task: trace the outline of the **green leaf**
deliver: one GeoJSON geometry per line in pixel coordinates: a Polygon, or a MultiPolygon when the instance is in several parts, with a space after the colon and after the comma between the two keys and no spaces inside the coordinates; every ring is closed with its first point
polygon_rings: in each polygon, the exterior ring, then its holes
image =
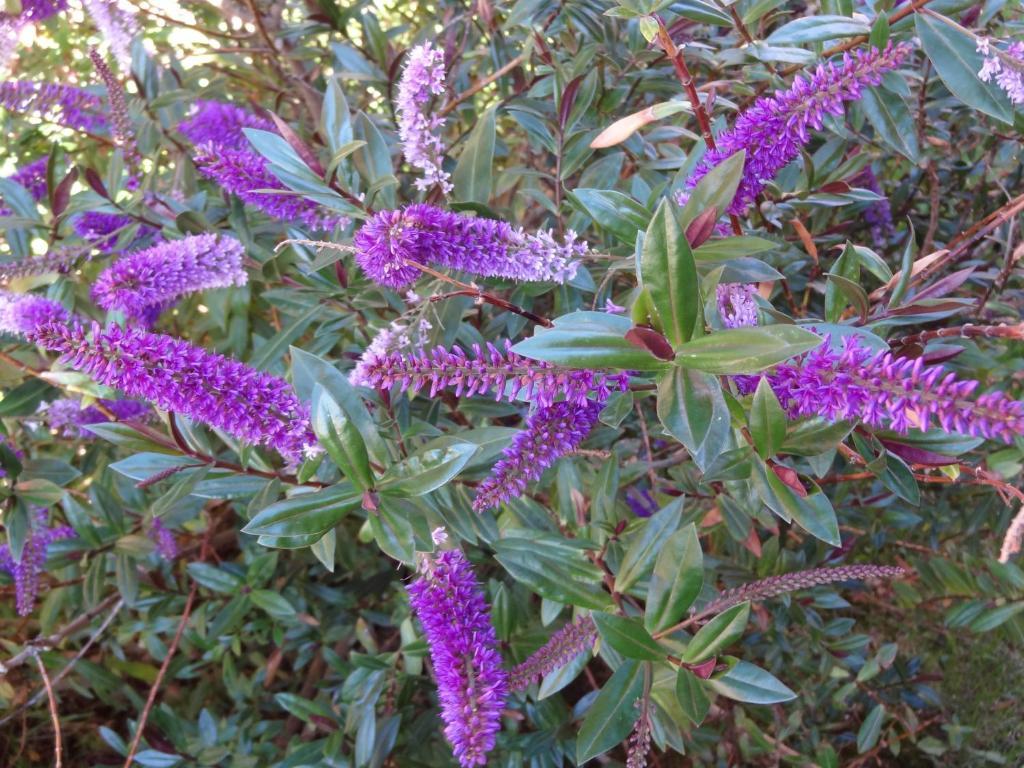
{"type": "Polygon", "coordinates": [[[460,202],[476,202],[486,204],[489,200],[493,183],[492,174],[495,147],[496,107],[491,107],[478,119],[467,139],[452,175],[453,191],[453,199],[460,202]]]}
{"type": "Polygon", "coordinates": [[[658,632],[667,629],[679,621],[699,594],[703,584],[703,557],[695,525],[691,524],[675,532],[665,540],[657,557],[652,575],[649,582],[644,619],[645,627],[651,632],[658,632]]]}
{"type": "Polygon", "coordinates": [[[361,110],[357,115],[354,124],[354,138],[367,143],[352,155],[356,166],[368,185],[367,203],[374,206],[393,208],[396,202],[395,188],[399,184],[394,176],[394,170],[387,142],[374,124],[361,110]]]}
{"type": "Polygon", "coordinates": [[[870,34],[871,28],[863,22],[844,16],[822,14],[800,18],[790,22],[775,30],[765,41],[769,46],[788,46],[870,34]]]}
{"type": "Polygon", "coordinates": [[[644,665],[632,660],[626,660],[605,683],[588,711],[580,728],[577,738],[576,763],[580,766],[586,761],[608,751],[626,738],[632,729],[637,717],[636,701],[643,689],[644,665]]]}
{"type": "Polygon", "coordinates": [[[392,466],[382,475],[377,484],[380,493],[398,497],[420,496],[428,493],[446,484],[457,475],[469,462],[479,449],[477,445],[459,440],[455,437],[443,436],[432,441],[404,460],[392,466]]]}
{"type": "Polygon", "coordinates": [[[1024,610],[1024,600],[1010,603],[987,610],[972,621],[969,626],[970,630],[977,633],[982,633],[990,631],[1003,624],[1024,610]]]}
{"type": "Polygon", "coordinates": [[[743,602],[728,609],[718,615],[701,628],[690,641],[681,657],[684,662],[691,664],[711,658],[740,638],[747,626],[750,610],[750,602],[743,602]]]}
{"type": "Polygon", "coordinates": [[[707,173],[690,192],[686,203],[679,215],[679,224],[684,230],[696,217],[713,206],[721,215],[727,211],[736,193],[742,176],[746,155],[745,150],[734,154],[707,173]]]}
{"type": "Polygon", "coordinates": [[[785,440],[787,428],[786,415],[767,379],[763,377],[759,382],[753,398],[750,415],[749,428],[756,450],[761,457],[766,459],[775,455],[785,440]]]}
{"type": "Polygon", "coordinates": [[[658,381],[657,415],[666,431],[686,447],[693,457],[695,464],[703,470],[723,451],[729,449],[730,418],[720,385],[716,378],[700,371],[683,368],[674,368],[661,376],[658,381]]]}
{"type": "Polygon", "coordinates": [[[200,562],[195,562],[187,564],[187,570],[189,574],[199,585],[212,591],[227,594],[236,594],[244,585],[244,580],[240,576],[209,564],[200,562]]]}
{"type": "Polygon", "coordinates": [[[314,555],[329,572],[334,573],[335,569],[335,557],[337,541],[336,529],[331,529],[309,547],[314,555]]]}
{"type": "Polygon", "coordinates": [[[753,486],[766,505],[781,518],[787,522],[794,521],[814,536],[833,546],[840,546],[840,539],[837,519],[831,503],[826,495],[816,485],[805,497],[801,497],[780,479],[773,470],[757,461],[751,479],[753,486]]]}
{"type": "Polygon", "coordinates": [[[7,417],[28,415],[37,411],[40,404],[55,389],[46,382],[36,377],[28,380],[11,390],[3,393],[0,402],[0,416],[7,417]]]}
{"type": "Polygon", "coordinates": [[[847,422],[829,422],[819,417],[805,419],[789,425],[786,437],[778,452],[785,454],[799,456],[815,456],[836,448],[852,431],[853,425],[847,422]]]}
{"type": "Polygon", "coordinates": [[[279,537],[319,536],[331,529],[349,512],[360,506],[363,494],[346,481],[316,492],[298,493],[288,498],[270,505],[257,513],[242,530],[247,534],[279,537]]]}
{"type": "Polygon", "coordinates": [[[916,31],[924,50],[942,81],[953,94],[965,104],[1008,124],[1013,122],[1013,114],[1008,99],[995,84],[982,82],[977,75],[983,65],[984,57],[977,50],[976,36],[952,20],[940,15],[923,12],[914,14],[916,31]]]}
{"type": "Polygon", "coordinates": [[[822,339],[814,333],[793,325],[775,325],[762,327],[740,328],[723,330],[690,341],[678,348],[676,358],[677,365],[715,374],[731,374],[756,373],[816,347],[821,343],[822,339]]]}
{"type": "Polygon", "coordinates": [[[857,750],[859,754],[863,754],[873,748],[877,743],[881,732],[881,728],[886,715],[885,706],[880,703],[874,706],[861,725],[857,734],[857,750]]]}
{"type": "Polygon", "coordinates": [[[693,255],[698,262],[711,262],[728,261],[774,250],[779,247],[778,243],[762,238],[751,236],[742,236],[710,240],[693,251],[693,255]]]}
{"type": "Polygon", "coordinates": [[[288,621],[295,618],[297,611],[287,599],[275,591],[267,589],[255,589],[250,594],[250,598],[255,605],[265,611],[272,617],[278,620],[288,621]]]}
{"type": "Polygon", "coordinates": [[[630,246],[634,245],[637,233],[646,229],[651,216],[645,208],[628,196],[618,191],[581,188],[568,193],[568,197],[578,209],[584,212],[601,227],[609,231],[624,243],[630,246]]]}
{"type": "Polygon", "coordinates": [[[701,318],[701,303],[698,278],[693,255],[674,213],[675,203],[663,200],[654,215],[644,237],[641,261],[641,273],[644,287],[648,290],[660,319],[663,333],[675,347],[692,337],[701,318]]]}
{"type": "Polygon", "coordinates": [[[579,544],[544,534],[527,538],[507,537],[495,543],[496,559],[512,577],[543,597],[562,603],[597,610],[605,610],[610,604],[610,596],[600,586],[602,582],[602,571],[584,556],[579,544]]]}
{"type": "Polygon", "coordinates": [[[675,689],[676,698],[684,714],[695,726],[699,726],[705,718],[710,708],[710,700],[704,689],[704,685],[700,679],[686,668],[680,668],[677,673],[675,689]]]}
{"type": "Polygon", "coordinates": [[[796,699],[796,694],[770,673],[751,663],[730,658],[728,669],[723,673],[717,674],[708,680],[708,685],[717,693],[731,699],[745,703],[766,705],[779,703],[796,699]]]}
{"type": "Polygon", "coordinates": [[[327,141],[330,152],[334,155],[343,147],[352,143],[354,136],[349,107],[337,78],[333,76],[328,82],[321,112],[321,131],[327,141]]]}
{"type": "Polygon", "coordinates": [[[624,335],[633,327],[631,321],[627,318],[602,312],[580,311],[561,316],[554,321],[554,327],[548,329],[538,328],[533,337],[524,340],[513,346],[513,351],[526,357],[572,368],[612,368],[634,370],[657,370],[665,368],[668,364],[627,340],[624,335]]]}
{"type": "Polygon", "coordinates": [[[859,102],[866,116],[880,138],[892,149],[915,163],[919,154],[919,148],[914,120],[907,105],[902,97],[885,89],[868,87],[864,89],[859,102]]]}
{"type": "Polygon", "coordinates": [[[64,491],[56,484],[48,480],[39,478],[18,482],[14,487],[15,494],[29,504],[47,507],[54,505],[63,497],[64,491]]]}
{"type": "Polygon", "coordinates": [[[411,565],[415,563],[415,547],[413,527],[402,511],[394,506],[395,502],[382,496],[379,509],[369,514],[370,527],[376,542],[381,550],[398,561],[411,565]]]}
{"type": "Polygon", "coordinates": [[[345,476],[360,490],[366,490],[373,486],[374,481],[365,444],[358,430],[338,404],[320,384],[314,384],[312,403],[312,427],[319,441],[345,476]]]}
{"type": "Polygon", "coordinates": [[[615,579],[615,590],[621,593],[626,592],[653,568],[654,560],[666,537],[670,536],[677,529],[682,518],[683,498],[674,500],[642,523],[639,531],[633,535],[619,566],[615,579]]]}
{"type": "Polygon", "coordinates": [[[594,613],[593,618],[603,641],[613,649],[627,658],[654,661],[664,660],[666,653],[644,628],[639,619],[623,617],[606,613],[594,613]]]}

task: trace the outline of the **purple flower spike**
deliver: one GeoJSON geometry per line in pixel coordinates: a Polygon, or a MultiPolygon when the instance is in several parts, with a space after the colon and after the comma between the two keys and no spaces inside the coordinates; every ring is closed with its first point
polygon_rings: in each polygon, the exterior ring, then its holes
{"type": "MultiPolygon", "coordinates": [[[[927,430],[933,421],[944,431],[1010,442],[1024,434],[1024,402],[1014,401],[997,391],[972,398],[980,382],[960,379],[938,366],[925,368],[923,359],[897,358],[889,352],[876,354],[860,346],[855,338],[849,337],[841,352],[832,349],[827,342],[791,363],[781,365],[765,376],[790,418],[820,416],[831,421],[846,420],[861,421],[872,427],[885,427],[904,434],[912,428],[927,430]]],[[[736,377],[737,384],[744,393],[753,392],[760,376],[736,377]]]]}
{"type": "Polygon", "coordinates": [[[586,615],[566,624],[551,637],[547,643],[522,663],[512,670],[509,677],[509,692],[523,691],[539,679],[564,666],[586,650],[592,647],[597,637],[597,628],[590,616],[586,615]]]}
{"type": "Polygon", "coordinates": [[[445,727],[444,732],[460,765],[465,768],[486,765],[488,754],[494,746],[507,693],[507,674],[497,648],[497,637],[490,620],[488,607],[468,561],[460,550],[451,550],[423,557],[420,576],[408,589],[412,608],[423,627],[431,655],[445,727]]]}
{"type": "Polygon", "coordinates": [[[63,363],[90,376],[100,383],[121,390],[129,396],[146,400],[161,408],[209,425],[250,443],[274,448],[290,461],[301,461],[307,450],[316,445],[307,410],[286,381],[182,340],[133,328],[125,329],[115,326],[104,329],[94,323],[90,333],[78,323],[45,325],[35,329],[30,338],[48,350],[59,352],[63,363]]]}
{"type": "Polygon", "coordinates": [[[602,406],[591,401],[580,404],[563,401],[537,410],[528,417],[525,430],[518,433],[504,452],[504,458],[495,465],[489,477],[478,486],[472,508],[480,512],[522,495],[529,482],[538,480],[546,469],[562,457],[578,448],[597,421],[602,406]]]}
{"type": "MultiPolygon", "coordinates": [[[[43,157],[18,168],[8,179],[18,184],[26,190],[34,201],[38,202],[47,196],[46,170],[49,158],[43,157]]],[[[0,205],[0,217],[13,216],[13,210],[0,205]]]]}
{"type": "MultiPolygon", "coordinates": [[[[72,222],[72,226],[76,234],[89,241],[91,245],[101,250],[109,251],[116,245],[120,232],[134,223],[134,219],[127,215],[97,211],[88,211],[76,216],[72,222]]],[[[156,228],[146,225],[141,225],[137,231],[136,235],[126,247],[130,248],[136,243],[156,233],[156,228]]]]}
{"type": "Polygon", "coordinates": [[[176,539],[173,532],[165,526],[159,518],[153,518],[150,525],[150,535],[156,546],[156,550],[161,557],[168,561],[173,561],[179,556],[179,550],[176,539]]]}
{"type": "Polygon", "coordinates": [[[444,153],[444,143],[434,132],[443,127],[444,119],[437,114],[429,111],[429,106],[434,96],[444,93],[445,85],[444,52],[428,42],[410,49],[397,90],[396,107],[399,134],[404,156],[409,163],[424,174],[424,178],[415,180],[415,187],[425,191],[435,184],[440,185],[444,194],[451,192],[453,187],[449,180],[449,174],[442,170],[441,158],[444,153]]]}
{"type": "Polygon", "coordinates": [[[752,327],[758,325],[758,309],[754,297],[756,293],[756,286],[752,284],[730,283],[717,285],[716,294],[719,314],[725,327],[732,328],[752,327]]]}
{"type": "Polygon", "coordinates": [[[57,123],[71,129],[94,133],[105,131],[107,124],[101,100],[93,94],[75,87],[51,83],[13,80],[0,82],[0,107],[13,112],[36,115],[47,121],[57,123]]]}
{"type": "Polygon", "coordinates": [[[880,184],[871,167],[867,166],[853,179],[854,183],[867,189],[884,198],[871,203],[864,210],[864,219],[869,226],[871,235],[875,245],[881,247],[886,245],[895,232],[889,200],[885,197],[880,184]]]}
{"type": "Polygon", "coordinates": [[[1012,103],[1017,106],[1024,105],[1024,41],[1017,40],[1009,44],[1005,51],[993,46],[990,38],[980,37],[977,43],[977,50],[985,56],[982,68],[978,73],[979,79],[985,82],[995,82],[1005,93],[1012,103]]]}
{"type": "Polygon", "coordinates": [[[93,433],[84,427],[93,424],[106,423],[111,421],[106,412],[111,413],[117,421],[143,421],[153,415],[148,404],[131,400],[100,400],[98,404],[105,410],[95,406],[83,407],[80,401],[66,398],[55,400],[47,406],[44,415],[51,429],[65,437],[81,439],[94,437],[93,433]]]}
{"type": "Polygon", "coordinates": [[[454,387],[457,397],[493,392],[496,400],[506,399],[510,401],[521,395],[533,401],[540,407],[546,407],[561,399],[583,406],[590,397],[603,402],[613,390],[624,391],[628,385],[628,374],[607,374],[596,371],[559,368],[549,363],[527,359],[511,351],[511,342],[506,340],[504,353],[489,342],[484,350],[475,344],[472,348],[474,357],[470,358],[460,347],[453,347],[450,351],[440,347],[412,354],[389,354],[374,356],[364,361],[361,380],[377,388],[396,386],[414,393],[427,387],[432,398],[444,387],[454,387]]]}
{"type": "Polygon", "coordinates": [[[421,272],[406,262],[430,264],[487,277],[498,277],[521,281],[551,281],[563,283],[575,277],[578,259],[587,252],[587,244],[576,241],[575,232],[567,231],[564,243],[557,242],[550,232],[527,233],[504,222],[446,211],[427,204],[414,204],[400,210],[381,211],[368,220],[355,235],[356,261],[372,280],[384,286],[399,288],[414,282],[421,272]]]}
{"type": "MultiPolygon", "coordinates": [[[[808,79],[797,77],[789,89],[757,100],[754,105],[740,115],[732,128],[717,137],[715,150],[709,150],[687,182],[687,190],[691,189],[712,169],[739,151],[747,151],[742,179],[728,212],[741,216],[766,185],[787,165],[799,156],[800,150],[810,140],[809,129],[820,130],[826,115],[844,115],[843,103],[860,98],[865,87],[879,85],[884,74],[899,67],[912,50],[910,44],[900,43],[881,50],[874,48],[844,54],[841,64],[821,63],[808,79]]],[[[689,192],[682,192],[680,202],[684,202],[689,192]]]]}
{"type": "Polygon", "coordinates": [[[103,309],[120,311],[133,320],[149,319],[185,295],[203,290],[246,285],[247,275],[243,267],[244,248],[236,238],[223,235],[203,234],[190,236],[125,255],[117,260],[97,277],[92,290],[93,299],[103,309]]]}
{"type": "Polygon", "coordinates": [[[259,117],[240,107],[227,103],[201,99],[197,103],[195,112],[178,126],[178,130],[194,145],[214,144],[225,145],[239,148],[248,146],[248,141],[242,129],[253,128],[270,132],[276,132],[274,124],[270,120],[259,117]]]}
{"type": "Polygon", "coordinates": [[[59,303],[34,294],[23,294],[0,291],[0,331],[17,335],[26,335],[41,326],[53,323],[67,323],[70,317],[68,311],[59,303]]]}
{"type": "Polygon", "coordinates": [[[63,539],[74,538],[76,535],[73,529],[67,526],[60,526],[53,528],[45,528],[47,517],[45,510],[40,510],[36,515],[35,525],[29,532],[23,547],[20,560],[15,561],[8,545],[0,545],[0,568],[7,571],[15,582],[16,608],[19,615],[24,616],[31,614],[34,609],[39,589],[41,575],[45,569],[48,548],[52,542],[63,539]]]}

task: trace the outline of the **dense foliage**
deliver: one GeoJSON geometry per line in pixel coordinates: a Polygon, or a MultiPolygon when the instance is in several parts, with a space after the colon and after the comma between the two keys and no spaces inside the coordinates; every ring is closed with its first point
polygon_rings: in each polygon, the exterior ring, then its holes
{"type": "Polygon", "coordinates": [[[94,0],[8,0],[0,14],[0,324],[1,340],[0,764],[7,766],[365,766],[530,765],[722,766],[1019,765],[1024,758],[1024,573],[1020,566],[1024,457],[1024,162],[1024,20],[1015,1],[582,0],[451,3],[338,3],[331,0],[191,0],[185,4],[94,0]]]}

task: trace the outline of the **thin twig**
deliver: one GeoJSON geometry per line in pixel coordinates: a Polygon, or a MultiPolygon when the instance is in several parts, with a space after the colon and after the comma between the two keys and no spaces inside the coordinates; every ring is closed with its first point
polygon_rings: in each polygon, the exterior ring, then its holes
{"type": "Polygon", "coordinates": [[[61,729],[56,700],[52,686],[44,664],[37,652],[34,656],[39,672],[42,677],[48,700],[51,719],[54,729],[54,750],[55,768],[62,768],[62,758],[63,750],[61,729]]]}
{"type": "Polygon", "coordinates": [[[527,54],[521,54],[516,57],[488,76],[477,82],[472,86],[458,95],[450,101],[438,112],[442,118],[451,112],[461,103],[465,101],[515,68],[523,64],[527,58],[527,54]]]}

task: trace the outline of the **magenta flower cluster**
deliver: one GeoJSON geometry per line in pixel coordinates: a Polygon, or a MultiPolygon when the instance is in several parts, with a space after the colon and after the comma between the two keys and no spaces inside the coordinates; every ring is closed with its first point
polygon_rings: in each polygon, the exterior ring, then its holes
{"type": "Polygon", "coordinates": [[[188,236],[180,240],[167,242],[125,255],[115,261],[97,277],[92,289],[93,300],[103,309],[121,311],[130,319],[150,325],[161,312],[183,296],[203,290],[246,285],[247,275],[243,267],[244,248],[238,240],[226,235],[202,234],[188,236]]]}
{"type": "MultiPolygon", "coordinates": [[[[785,166],[798,157],[801,149],[809,140],[809,129],[820,129],[827,115],[843,116],[845,102],[858,99],[866,87],[879,85],[885,73],[899,67],[911,52],[910,44],[900,43],[881,50],[875,48],[843,54],[842,64],[822,63],[808,79],[797,77],[789,89],[759,99],[738,117],[733,128],[716,137],[716,150],[709,150],[687,182],[687,189],[691,189],[711,170],[736,153],[747,151],[742,179],[728,212],[741,216],[762,190],[785,166]]],[[[689,193],[683,192],[679,201],[683,203],[689,193]]]]}
{"type": "Polygon", "coordinates": [[[95,133],[104,131],[108,124],[103,114],[103,106],[101,100],[93,94],[79,88],[55,83],[18,80],[0,81],[0,107],[15,112],[35,115],[48,121],[57,123],[71,129],[95,133]]]}
{"type": "Polygon", "coordinates": [[[71,318],[67,310],[57,302],[35,294],[25,294],[0,291],[0,331],[16,335],[27,335],[40,326],[52,323],[65,323],[71,318]]]}
{"type": "Polygon", "coordinates": [[[68,398],[62,398],[54,401],[47,406],[44,415],[51,429],[65,437],[78,439],[93,437],[92,433],[86,428],[90,425],[110,422],[109,412],[119,422],[145,420],[153,414],[147,404],[132,400],[116,400],[102,399],[98,401],[98,405],[83,407],[81,401],[68,398]]]}
{"type": "Polygon", "coordinates": [[[397,385],[404,391],[416,392],[427,387],[432,398],[445,387],[454,387],[457,397],[493,392],[496,400],[506,399],[511,401],[519,397],[534,401],[537,406],[546,407],[561,399],[580,405],[586,404],[589,398],[604,402],[613,390],[625,391],[629,375],[560,368],[546,362],[531,360],[511,351],[511,342],[506,340],[504,353],[489,342],[484,349],[477,345],[472,346],[472,358],[458,346],[448,350],[441,347],[409,354],[394,353],[376,356],[366,360],[363,369],[364,380],[374,387],[382,388],[397,385]]]}
{"type": "Polygon", "coordinates": [[[88,375],[100,383],[120,390],[130,397],[144,399],[161,409],[174,412],[221,430],[245,442],[272,447],[289,460],[300,461],[316,441],[310,425],[307,409],[284,380],[191,344],[187,341],[134,328],[125,329],[115,326],[104,329],[94,323],[89,331],[77,322],[69,325],[53,323],[36,328],[28,337],[45,348],[60,354],[63,363],[88,375]]]}
{"type": "Polygon", "coordinates": [[[450,550],[423,557],[420,577],[408,588],[412,608],[423,627],[429,647],[437,683],[445,734],[460,765],[465,768],[486,765],[488,754],[494,746],[507,693],[507,672],[503,667],[485,598],[468,561],[460,550],[450,550]]]}
{"type": "Polygon", "coordinates": [[[212,101],[200,101],[194,115],[179,125],[179,131],[197,146],[194,161],[201,172],[225,190],[270,216],[285,221],[302,223],[311,229],[330,230],[337,226],[347,226],[349,219],[342,215],[321,211],[316,203],[292,192],[273,174],[266,159],[251,148],[244,133],[245,128],[276,132],[272,122],[255,116],[238,107],[212,101]]]}
{"type": "Polygon", "coordinates": [[[399,210],[381,211],[366,221],[355,236],[356,261],[372,280],[387,287],[401,288],[415,281],[421,272],[410,262],[466,272],[485,277],[497,277],[520,281],[549,281],[564,283],[575,276],[579,258],[587,253],[587,244],[576,241],[575,233],[569,230],[561,242],[549,232],[528,233],[505,222],[447,211],[425,204],[415,204],[399,210]]]}
{"type": "Polygon", "coordinates": [[[8,572],[15,584],[15,594],[16,610],[20,616],[27,616],[33,612],[38,594],[41,575],[44,571],[49,547],[54,541],[76,537],[74,530],[68,526],[47,527],[47,515],[45,509],[36,512],[34,524],[27,535],[19,560],[15,560],[9,546],[5,544],[0,547],[0,568],[8,572]]]}
{"type": "Polygon", "coordinates": [[[427,42],[410,49],[398,86],[395,105],[399,135],[404,157],[412,166],[423,173],[423,178],[415,180],[415,186],[421,190],[426,190],[437,183],[446,195],[454,188],[449,179],[449,174],[442,169],[442,157],[444,153],[444,144],[436,132],[444,125],[444,119],[428,109],[433,97],[444,93],[445,87],[444,52],[427,42]]]}
{"type": "Polygon", "coordinates": [[[478,512],[497,506],[503,502],[521,496],[530,482],[538,480],[546,469],[553,465],[558,459],[577,449],[597,422],[602,406],[592,401],[581,403],[562,401],[538,409],[528,416],[525,429],[516,434],[509,446],[504,451],[504,457],[495,465],[490,474],[478,487],[472,507],[478,512]]]}
{"type": "MultiPolygon", "coordinates": [[[[926,367],[923,359],[898,358],[889,352],[875,353],[861,346],[852,336],[845,341],[841,350],[833,349],[827,341],[814,350],[764,375],[790,418],[820,416],[830,421],[851,420],[904,433],[912,428],[927,430],[933,423],[944,431],[1012,442],[1016,438],[1024,435],[1024,402],[1014,401],[998,391],[974,397],[980,382],[959,379],[939,366],[926,367]]],[[[752,392],[761,376],[735,377],[742,392],[752,392]]]]}

